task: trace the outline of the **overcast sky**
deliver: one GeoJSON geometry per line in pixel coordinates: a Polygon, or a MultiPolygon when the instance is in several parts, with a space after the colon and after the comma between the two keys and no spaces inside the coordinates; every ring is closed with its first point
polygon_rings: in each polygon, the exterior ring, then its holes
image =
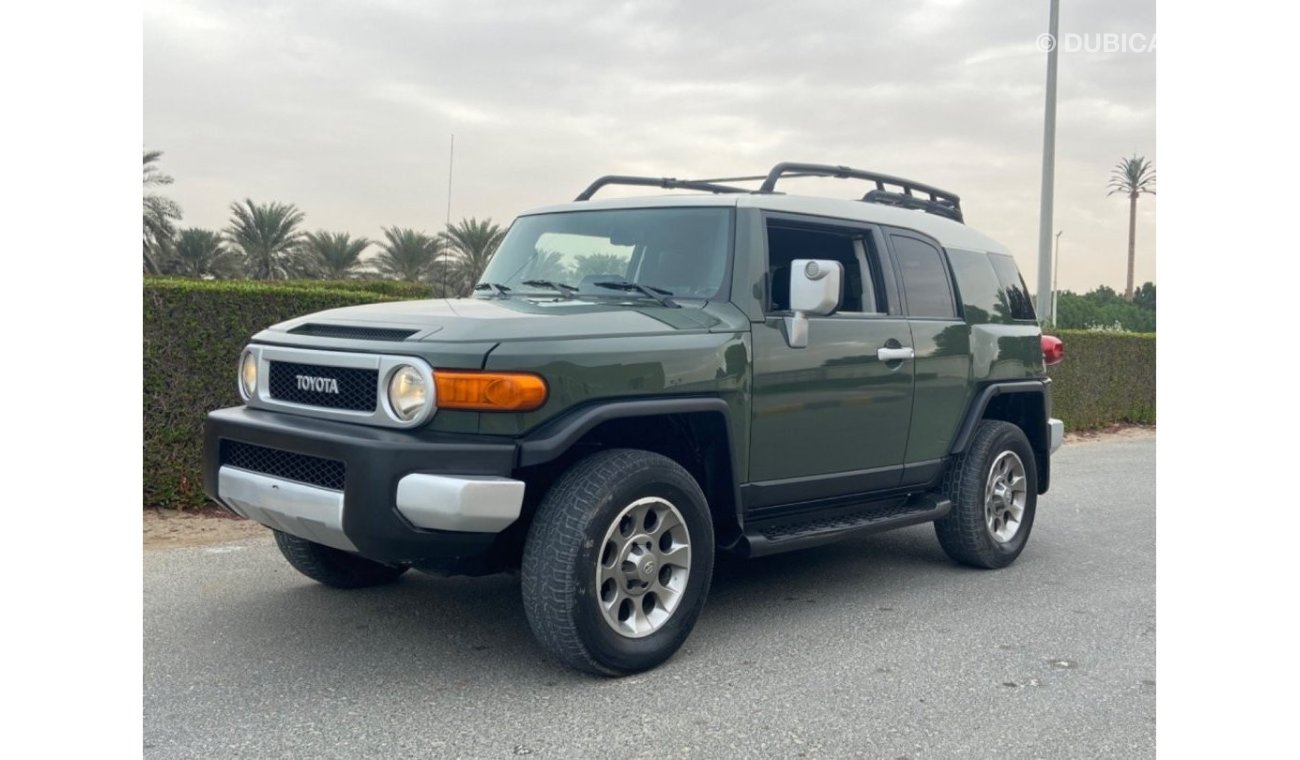
{"type": "MultiPolygon", "coordinates": [[[[1035,42],[1047,25],[1047,0],[960,0],[615,2],[594,0],[532,2],[144,0],[144,147],[165,151],[161,166],[177,180],[167,191],[185,210],[183,226],[224,228],[232,200],[295,202],[305,213],[308,228],[350,232],[375,239],[388,224],[438,231],[446,218],[449,134],[456,133],[451,217],[489,217],[504,223],[526,208],[571,200],[593,177],[612,172],[684,177],[764,172],[781,159],[843,164],[914,178],[961,194],[968,223],[1011,246],[1032,289],[1036,270],[1045,60],[1035,42]]],[[[1135,152],[1155,160],[1155,52],[1094,52],[1103,34],[1155,34],[1155,0],[1062,0],[1061,32],[1083,34],[1083,50],[1061,52],[1059,74],[1056,227],[1062,235],[1060,287],[1124,286],[1128,201],[1106,195],[1106,180],[1117,159],[1135,152]]],[[[1137,282],[1155,279],[1155,198],[1139,201],[1137,282]]],[[[840,182],[810,181],[790,188],[852,197],[862,189],[840,182]]]]}

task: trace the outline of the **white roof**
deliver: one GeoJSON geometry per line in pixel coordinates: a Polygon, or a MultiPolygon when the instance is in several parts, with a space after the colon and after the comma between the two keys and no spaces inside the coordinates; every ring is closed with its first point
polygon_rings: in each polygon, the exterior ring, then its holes
{"type": "Polygon", "coordinates": [[[1011,253],[1005,246],[966,225],[935,214],[854,200],[798,195],[746,193],[726,194],[677,193],[642,197],[600,199],[547,206],[527,211],[523,215],[585,210],[709,206],[750,208],[844,219],[909,228],[933,237],[945,247],[997,253],[1011,253]]]}

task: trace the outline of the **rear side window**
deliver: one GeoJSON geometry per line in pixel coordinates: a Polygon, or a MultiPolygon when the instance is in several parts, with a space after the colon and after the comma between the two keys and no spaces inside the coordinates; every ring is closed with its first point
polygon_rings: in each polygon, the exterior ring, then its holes
{"type": "Polygon", "coordinates": [[[915,317],[951,319],[957,317],[951,282],[940,251],[934,246],[915,238],[898,235],[891,236],[897,265],[901,271],[909,316],[915,317]]]}
{"type": "Polygon", "coordinates": [[[947,247],[946,252],[963,306],[963,317],[970,324],[999,323],[1010,321],[1009,315],[1000,304],[1003,291],[986,253],[947,247]]]}
{"type": "Polygon", "coordinates": [[[1036,318],[1029,292],[1014,260],[1011,256],[1000,254],[990,254],[989,259],[1000,283],[999,301],[1004,298],[1012,320],[1035,320],[1036,318]]]}

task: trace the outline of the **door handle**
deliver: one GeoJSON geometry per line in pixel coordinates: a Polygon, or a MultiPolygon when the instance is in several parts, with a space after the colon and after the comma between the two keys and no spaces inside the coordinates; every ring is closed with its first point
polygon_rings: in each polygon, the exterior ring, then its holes
{"type": "Polygon", "coordinates": [[[882,347],[877,350],[877,357],[880,361],[885,362],[911,360],[915,355],[913,347],[889,348],[882,347]]]}

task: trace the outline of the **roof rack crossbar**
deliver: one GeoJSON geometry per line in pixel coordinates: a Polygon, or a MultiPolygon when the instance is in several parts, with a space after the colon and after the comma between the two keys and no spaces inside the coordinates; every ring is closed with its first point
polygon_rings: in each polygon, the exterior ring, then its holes
{"type": "Polygon", "coordinates": [[[773,193],[780,178],[816,176],[846,179],[860,179],[875,183],[876,189],[863,196],[863,201],[918,209],[963,222],[959,196],[929,185],[885,174],[854,169],[850,167],[806,163],[784,162],[778,164],[769,172],[760,188],[758,193],[773,193]],[[894,192],[886,189],[886,184],[900,187],[901,192],[894,192]],[[929,197],[925,199],[917,196],[918,193],[929,197]]]}
{"type": "Polygon", "coordinates": [[[587,201],[598,191],[605,186],[614,185],[657,187],[668,189],[685,189],[705,191],[715,193],[748,193],[748,189],[729,186],[707,181],[693,180],[682,180],[675,178],[662,178],[616,175],[607,175],[597,179],[575,198],[575,202],[587,201]]]}
{"type": "Polygon", "coordinates": [[[905,193],[876,189],[870,191],[862,197],[861,201],[909,209],[921,210],[961,222],[960,209],[943,199],[932,200],[905,193]]]}
{"type": "MultiPolygon", "coordinates": [[[[698,179],[692,181],[714,183],[751,181],[766,180],[769,175],[765,174],[755,175],[717,178],[698,179]]],[[[784,173],[784,177],[791,178],[817,176],[825,176],[820,173],[805,173],[796,172],[792,173],[784,173]]]]}

